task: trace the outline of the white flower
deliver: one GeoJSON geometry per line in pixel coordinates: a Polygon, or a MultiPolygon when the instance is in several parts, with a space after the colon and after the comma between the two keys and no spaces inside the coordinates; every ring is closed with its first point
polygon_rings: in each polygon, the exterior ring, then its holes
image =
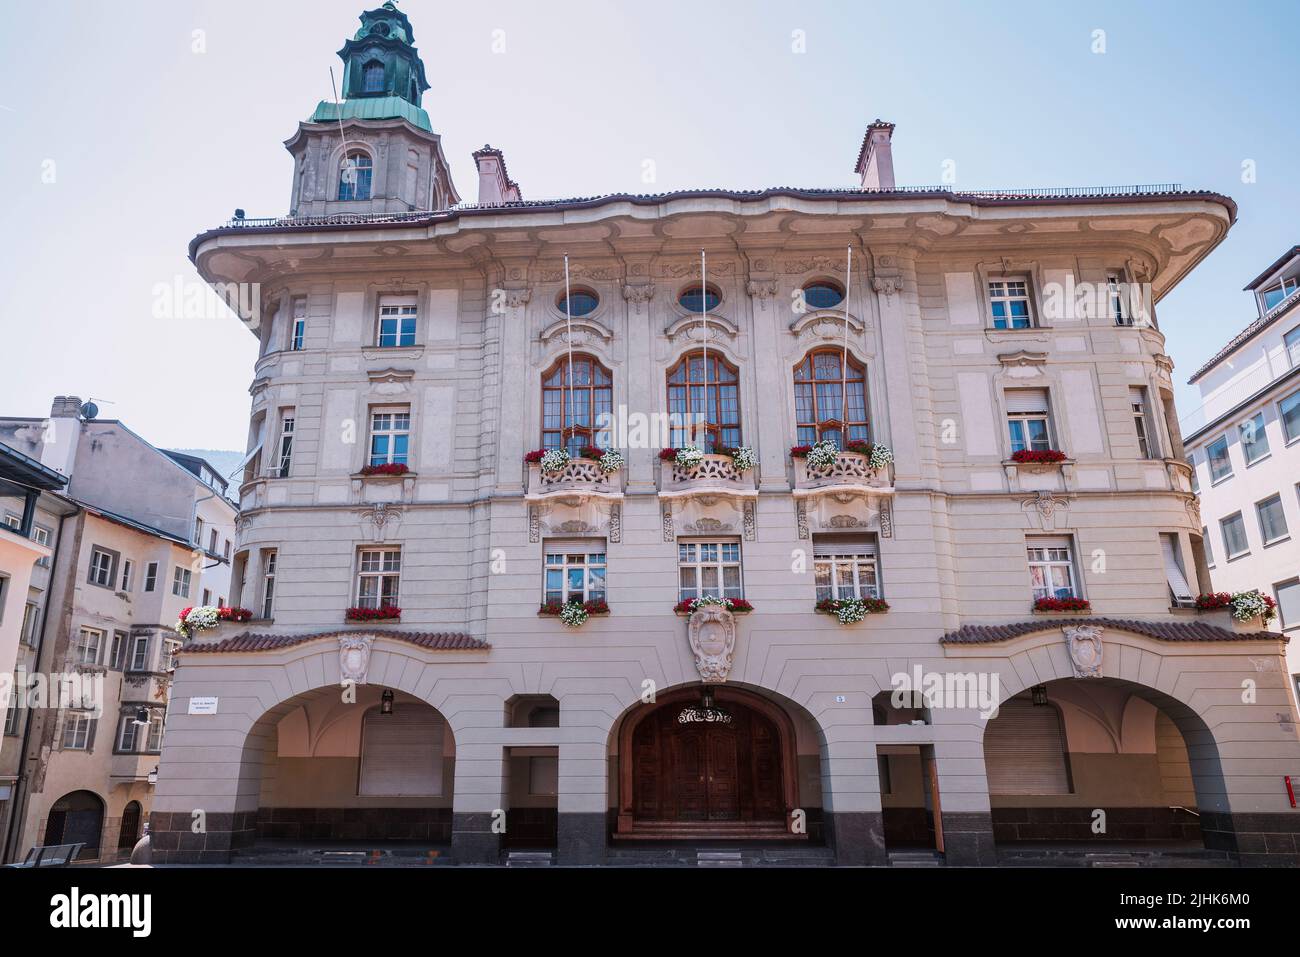
{"type": "Polygon", "coordinates": [[[615,472],[625,464],[624,458],[620,452],[610,449],[605,452],[599,461],[599,465],[602,471],[607,474],[615,472]]]}
{"type": "Polygon", "coordinates": [[[836,612],[837,617],[840,623],[845,624],[860,622],[865,618],[866,612],[865,604],[861,599],[853,598],[839,600],[836,612]]]}
{"type": "Polygon", "coordinates": [[[571,601],[563,605],[559,614],[560,620],[568,627],[579,627],[587,621],[589,613],[581,602],[571,601]]]}
{"type": "Polygon", "coordinates": [[[704,455],[703,450],[696,446],[688,445],[677,449],[675,460],[678,467],[685,469],[690,469],[698,466],[703,459],[704,455]]]}
{"type": "Polygon", "coordinates": [[[192,608],[184,618],[177,621],[174,628],[182,637],[190,637],[194,632],[215,628],[219,622],[219,609],[214,606],[200,606],[192,608]]]}
{"type": "Polygon", "coordinates": [[[569,453],[564,448],[548,450],[541,458],[540,463],[542,471],[549,472],[557,472],[563,470],[568,464],[570,460],[569,453]]]}
{"type": "Polygon", "coordinates": [[[733,465],[738,472],[743,474],[753,468],[755,464],[755,456],[751,447],[743,446],[733,450],[732,455],[733,465]]]}
{"type": "Polygon", "coordinates": [[[829,467],[834,465],[837,459],[839,450],[837,444],[832,440],[824,440],[816,443],[810,448],[806,456],[806,464],[809,469],[820,469],[829,467]]]}
{"type": "Polygon", "coordinates": [[[1234,593],[1230,601],[1231,613],[1234,619],[1243,622],[1249,622],[1260,618],[1266,622],[1272,619],[1276,613],[1265,601],[1263,595],[1257,590],[1234,593]]]}
{"type": "Polygon", "coordinates": [[[895,460],[892,452],[887,446],[880,444],[874,444],[868,462],[868,467],[874,470],[885,468],[895,460]]]}

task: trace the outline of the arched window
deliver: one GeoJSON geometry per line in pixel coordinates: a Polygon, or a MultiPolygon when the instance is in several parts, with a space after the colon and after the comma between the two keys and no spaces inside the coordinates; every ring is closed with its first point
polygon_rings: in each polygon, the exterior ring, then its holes
{"type": "Polygon", "coordinates": [[[118,844],[118,850],[129,853],[140,838],[141,814],[142,813],[141,804],[137,801],[129,801],[122,813],[118,844]]]}
{"type": "Polygon", "coordinates": [[[362,151],[352,151],[341,164],[340,173],[338,199],[342,201],[355,200],[367,200],[371,198],[372,164],[370,156],[362,151]]]}
{"type": "Polygon", "coordinates": [[[865,371],[849,356],[846,377],[843,373],[843,350],[828,348],[810,352],[794,370],[797,432],[797,444],[812,444],[821,440],[833,440],[842,449],[846,440],[869,440],[869,433],[865,397],[865,371]],[[844,414],[844,399],[847,394],[848,415],[844,414]]]}
{"type": "Polygon", "coordinates": [[[671,444],[678,447],[699,442],[706,451],[742,445],[738,372],[715,351],[707,352],[707,366],[705,352],[701,350],[684,356],[668,373],[668,412],[676,415],[672,421],[671,444]]]}
{"type": "Polygon", "coordinates": [[[369,60],[363,66],[363,92],[368,93],[384,92],[385,87],[385,69],[383,63],[378,60],[369,60]]]}
{"type": "Polygon", "coordinates": [[[592,357],[579,354],[572,357],[572,376],[569,375],[569,356],[562,357],[542,378],[542,444],[545,449],[566,448],[571,455],[577,455],[583,447],[594,443],[600,414],[612,412],[612,374],[592,357]]]}

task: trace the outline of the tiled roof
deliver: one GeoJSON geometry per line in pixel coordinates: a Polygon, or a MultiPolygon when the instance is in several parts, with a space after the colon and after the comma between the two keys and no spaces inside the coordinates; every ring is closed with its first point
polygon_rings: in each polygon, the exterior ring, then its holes
{"type": "Polygon", "coordinates": [[[1070,625],[1092,624],[1115,630],[1125,631],[1161,641],[1222,641],[1287,640],[1282,634],[1265,631],[1241,633],[1200,621],[1177,622],[1161,621],[1143,621],[1091,617],[1035,620],[996,625],[966,625],[943,636],[942,644],[981,644],[1001,642],[1034,633],[1070,625]]]}
{"type": "Polygon", "coordinates": [[[326,632],[292,635],[278,635],[245,633],[210,643],[194,643],[184,646],[181,651],[187,653],[240,653],[278,650],[317,640],[335,638],[350,634],[369,634],[402,641],[427,649],[441,651],[486,650],[492,647],[486,642],[462,633],[426,632],[411,632],[392,630],[338,630],[326,632]]]}
{"type": "Polygon", "coordinates": [[[1300,293],[1293,293],[1273,308],[1249,324],[1201,367],[1188,379],[1188,384],[1193,384],[1219,362],[1241,346],[1271,325],[1300,301],[1300,293]]]}

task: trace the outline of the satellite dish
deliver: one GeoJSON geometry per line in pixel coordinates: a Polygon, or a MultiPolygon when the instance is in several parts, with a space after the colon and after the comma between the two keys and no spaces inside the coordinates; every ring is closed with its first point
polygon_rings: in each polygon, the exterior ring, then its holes
{"type": "Polygon", "coordinates": [[[84,419],[91,420],[96,419],[99,411],[98,406],[92,401],[86,401],[80,408],[80,413],[84,419]]]}

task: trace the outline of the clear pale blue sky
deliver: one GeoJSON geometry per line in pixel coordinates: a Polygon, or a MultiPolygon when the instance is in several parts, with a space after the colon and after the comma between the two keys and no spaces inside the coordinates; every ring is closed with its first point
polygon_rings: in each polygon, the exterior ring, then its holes
{"type": "MultiPolygon", "coordinates": [[[[471,151],[488,141],[502,149],[527,198],[710,186],[849,185],[864,125],[877,115],[896,123],[895,163],[900,185],[937,184],[944,160],[955,160],[958,188],[1177,182],[1230,194],[1240,205],[1239,221],[1224,244],[1159,307],[1180,382],[1254,315],[1242,285],[1300,237],[1300,129],[1294,104],[1300,33],[1300,3],[879,3],[602,0],[582,2],[404,0],[433,87],[424,100],[465,199],[475,198],[471,151]],[[655,160],[658,182],[641,183],[643,160],[655,160]],[[1106,54],[1091,53],[1095,29],[1106,30],[1106,54]],[[1256,162],[1258,182],[1241,182],[1241,163],[1256,162]],[[791,52],[794,30],[804,30],[807,53],[791,52]],[[493,53],[494,30],[504,30],[505,53],[493,53]]],[[[281,144],[330,92],[328,71],[364,6],[355,0],[124,0],[115,3],[69,0],[20,6],[10,0],[0,46],[0,180],[9,185],[0,248],[0,413],[44,416],[53,393],[80,393],[160,446],[243,448],[255,342],[233,319],[154,319],[154,286],[194,275],[185,255],[188,239],[242,207],[252,216],[286,213],[292,162],[281,144]],[[205,30],[206,53],[192,53],[192,31],[205,30]],[[41,181],[52,159],[55,181],[41,181]]],[[[1194,389],[1181,388],[1180,412],[1196,406],[1194,389]]]]}

